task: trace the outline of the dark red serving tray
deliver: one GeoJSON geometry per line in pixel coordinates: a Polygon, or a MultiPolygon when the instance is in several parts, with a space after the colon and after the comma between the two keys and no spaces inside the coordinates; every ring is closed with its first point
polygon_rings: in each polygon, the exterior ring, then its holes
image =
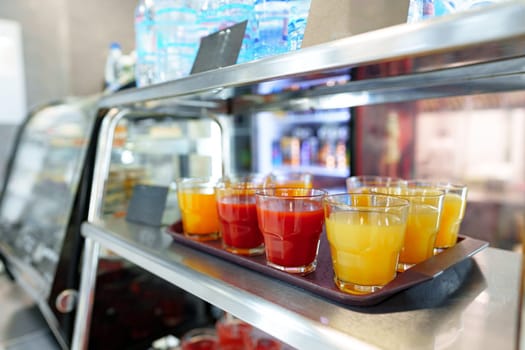
{"type": "Polygon", "coordinates": [[[333,272],[329,248],[325,232],[321,237],[316,271],[304,276],[286,273],[267,266],[264,255],[250,257],[234,254],[223,249],[221,240],[200,242],[187,238],[178,229],[181,225],[172,225],[166,229],[173,239],[177,242],[224,259],[247,268],[302,288],[316,294],[347,305],[362,306],[374,305],[380,302],[396,293],[436,277],[442,273],[448,268],[474,255],[488,246],[487,242],[464,236],[459,237],[456,245],[442,252],[402,273],[398,273],[397,277],[379,291],[365,295],[354,295],[342,292],[336,287],[333,281],[333,272]]]}

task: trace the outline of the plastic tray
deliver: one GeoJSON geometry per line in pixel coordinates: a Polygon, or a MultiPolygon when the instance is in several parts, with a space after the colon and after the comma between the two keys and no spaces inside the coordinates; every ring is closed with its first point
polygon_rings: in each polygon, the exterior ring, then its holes
{"type": "Polygon", "coordinates": [[[223,249],[221,240],[200,242],[188,238],[180,232],[181,224],[175,224],[167,228],[167,231],[173,238],[177,242],[216,256],[247,268],[286,282],[327,298],[347,305],[362,306],[374,305],[401,291],[436,277],[452,266],[474,255],[488,246],[487,242],[464,236],[460,236],[456,245],[411,268],[404,272],[398,273],[395,279],[378,291],[364,295],[354,295],[342,292],[334,285],[332,265],[329,248],[325,232],[321,236],[316,271],[304,276],[286,273],[267,266],[264,254],[257,256],[247,256],[237,255],[223,249]]]}

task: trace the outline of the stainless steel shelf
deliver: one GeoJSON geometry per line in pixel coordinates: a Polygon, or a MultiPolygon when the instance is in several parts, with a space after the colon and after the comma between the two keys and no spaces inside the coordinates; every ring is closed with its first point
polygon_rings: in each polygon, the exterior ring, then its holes
{"type": "Polygon", "coordinates": [[[452,349],[485,347],[513,348],[516,338],[519,283],[519,254],[490,248],[452,268],[433,280],[414,287],[372,307],[350,307],[333,302],[309,293],[303,290],[185,246],[174,243],[170,235],[160,229],[134,224],[121,219],[107,219],[90,224],[84,224],[82,230],[86,238],[160,277],[270,333],[298,349],[373,349],[428,348],[445,344],[452,349]]]}
{"type": "MultiPolygon", "coordinates": [[[[427,97],[435,93],[439,96],[443,95],[448,81],[456,82],[456,89],[451,93],[472,93],[483,88],[484,83],[491,78],[497,78],[495,82],[491,81],[492,88],[498,81],[506,91],[516,83],[523,89],[523,79],[508,83],[500,78],[523,74],[523,64],[517,69],[501,70],[501,65],[485,65],[473,75],[467,74],[461,70],[450,70],[448,75],[437,80],[425,73],[520,57],[524,57],[525,37],[525,0],[518,0],[465,13],[429,20],[414,24],[404,24],[358,35],[289,53],[197,74],[174,81],[137,89],[127,90],[101,98],[99,107],[114,107],[170,98],[176,98],[183,104],[191,100],[217,100],[244,95],[255,95],[261,82],[289,82],[292,86],[295,81],[317,80],[321,77],[336,77],[355,68],[366,68],[386,62],[398,64],[396,73],[386,72],[380,75],[366,78],[374,85],[366,87],[360,78],[354,75],[348,83],[327,90],[342,89],[353,93],[359,104],[386,102],[391,98],[410,97],[422,86],[428,87],[422,91],[427,97]],[[382,98],[368,100],[362,96],[369,89],[377,91],[379,87],[382,98]],[[399,87],[400,82],[404,88],[392,93],[392,87],[399,87]],[[463,85],[458,85],[456,79],[461,79],[463,85]],[[391,75],[396,75],[397,79],[391,79],[391,75]],[[476,84],[469,85],[469,80],[476,84]]],[[[286,97],[291,100],[301,96],[302,92],[295,91],[286,97]]]]}
{"type": "Polygon", "coordinates": [[[275,109],[290,110],[333,109],[382,103],[525,89],[525,0],[517,0],[467,13],[386,28],[286,54],[197,74],[174,81],[138,89],[132,89],[106,96],[99,101],[99,108],[112,108],[103,122],[95,169],[88,222],[81,227],[86,240],[73,349],[86,349],[99,249],[106,248],[135,264],[300,349],[369,349],[443,348],[452,349],[477,348],[515,348],[517,336],[520,254],[490,248],[449,269],[434,279],[400,293],[376,306],[368,307],[351,307],[339,304],[223,260],[175,243],[163,230],[130,223],[122,219],[101,218],[104,182],[109,170],[112,130],[127,110],[163,111],[174,114],[171,108],[176,106],[192,115],[194,110],[206,116],[208,111],[227,114],[250,113],[275,109]]]}

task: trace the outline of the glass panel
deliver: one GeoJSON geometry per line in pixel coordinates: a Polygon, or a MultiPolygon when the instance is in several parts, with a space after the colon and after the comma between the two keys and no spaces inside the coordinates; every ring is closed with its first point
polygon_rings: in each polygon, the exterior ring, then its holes
{"type": "Polygon", "coordinates": [[[105,184],[104,213],[121,217],[126,215],[128,204],[132,196],[134,187],[138,184],[164,186],[169,188],[168,196],[163,223],[170,224],[177,220],[179,216],[176,200],[174,181],[180,177],[213,177],[218,178],[222,175],[225,164],[222,149],[222,130],[228,127],[220,122],[206,118],[201,119],[164,117],[151,117],[143,116],[139,118],[130,115],[123,118],[117,125],[114,138],[108,179],[105,184]]]}
{"type": "Polygon", "coordinates": [[[81,104],[68,104],[47,107],[33,115],[23,128],[10,173],[0,207],[0,220],[3,230],[2,241],[7,244],[17,258],[31,265],[39,271],[47,282],[51,283],[54,276],[82,169],[85,153],[93,122],[93,116],[87,112],[81,104]]]}
{"type": "Polygon", "coordinates": [[[467,96],[424,100],[406,103],[376,105],[356,108],[357,119],[356,124],[356,173],[386,175],[407,178],[446,179],[466,183],[469,189],[467,209],[460,233],[488,241],[492,246],[507,249],[520,249],[520,236],[523,232],[522,223],[525,217],[525,109],[522,102],[525,97],[523,92],[467,96]]]}

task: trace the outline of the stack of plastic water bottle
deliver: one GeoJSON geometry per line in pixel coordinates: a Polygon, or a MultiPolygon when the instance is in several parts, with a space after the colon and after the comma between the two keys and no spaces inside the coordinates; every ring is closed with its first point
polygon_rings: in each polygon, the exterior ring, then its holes
{"type": "Polygon", "coordinates": [[[408,23],[417,22],[429,18],[442,16],[459,12],[470,10],[509,0],[410,0],[407,21],[408,23]]]}
{"type": "Polygon", "coordinates": [[[269,56],[299,49],[301,45],[311,0],[140,0],[135,13],[136,53],[136,83],[140,87],[184,77],[189,75],[198,51],[201,38],[217,31],[246,20],[247,26],[237,63],[243,63],[269,56]]]}

